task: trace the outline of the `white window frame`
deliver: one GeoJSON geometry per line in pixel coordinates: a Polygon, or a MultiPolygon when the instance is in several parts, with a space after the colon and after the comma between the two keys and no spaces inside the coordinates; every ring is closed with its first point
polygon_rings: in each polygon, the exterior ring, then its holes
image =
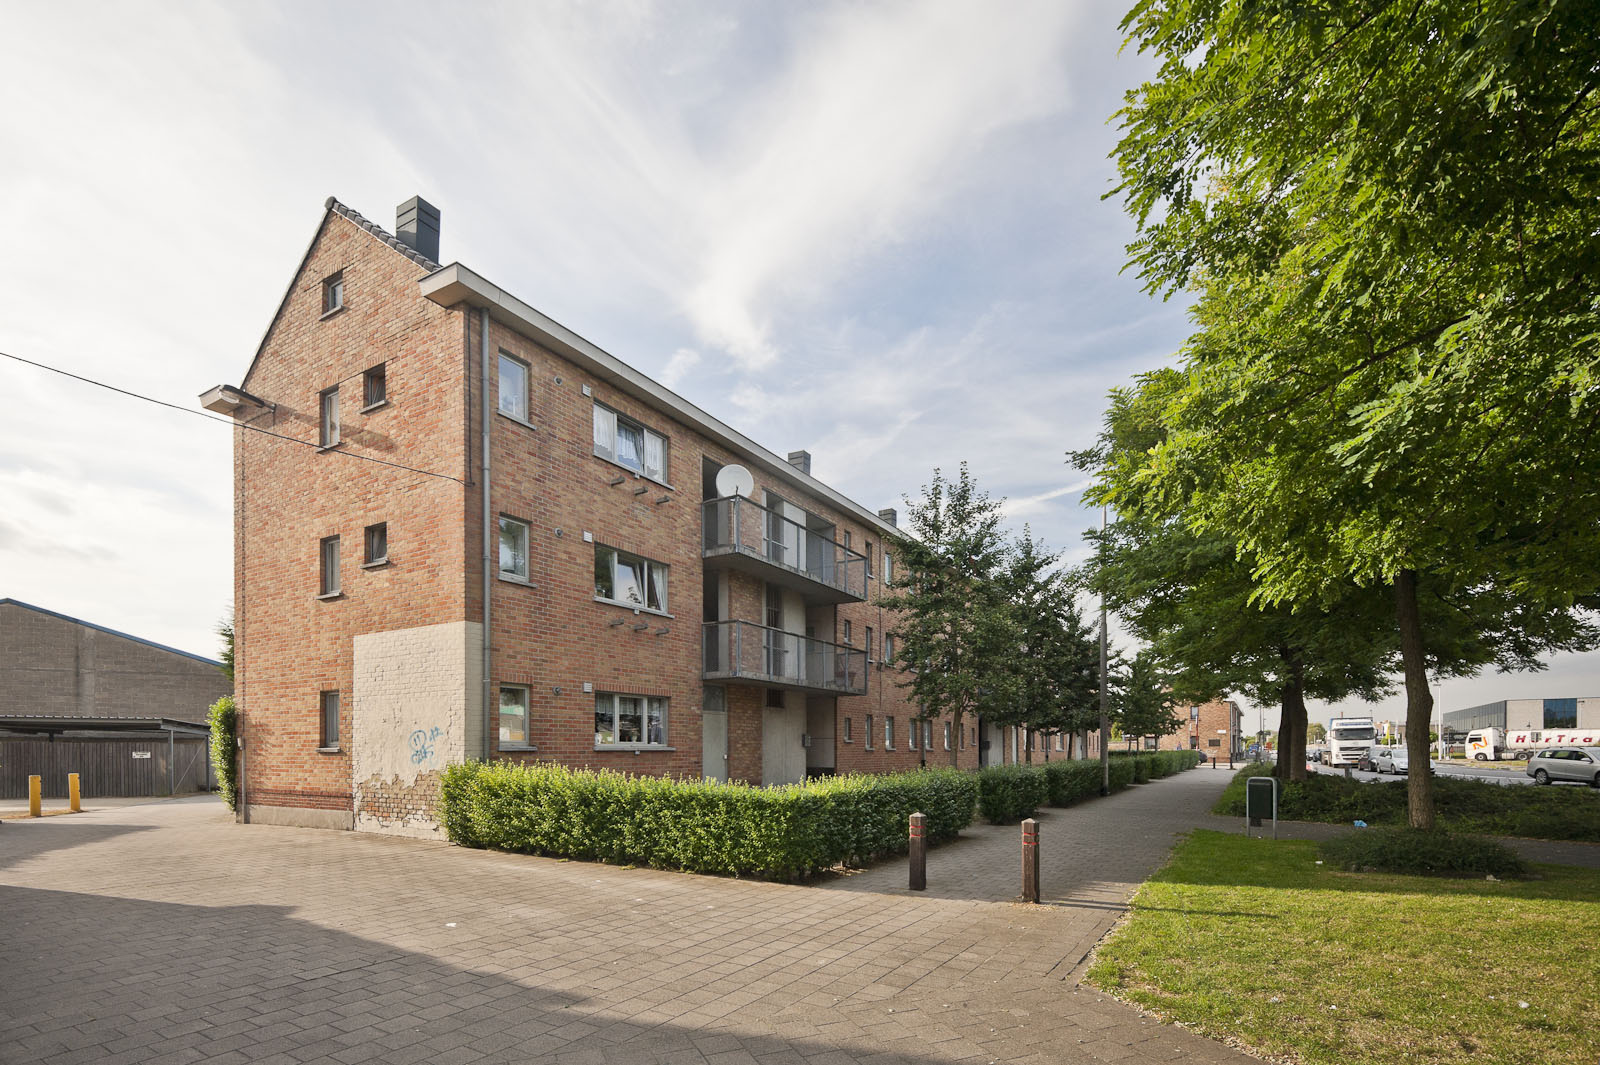
{"type": "Polygon", "coordinates": [[[531,539],[529,522],[502,513],[499,517],[499,538],[498,575],[500,579],[520,583],[529,583],[531,566],[531,539]],[[520,528],[522,539],[522,571],[506,568],[506,545],[505,538],[508,527],[520,528]]]}
{"type": "Polygon", "coordinates": [[[894,662],[894,635],[891,633],[886,633],[883,638],[884,643],[883,650],[883,661],[885,664],[894,662]]]}
{"type": "Polygon", "coordinates": [[[595,731],[594,742],[595,749],[665,749],[669,747],[670,731],[670,698],[663,696],[652,696],[633,693],[595,692],[596,725],[598,725],[603,703],[609,702],[612,740],[603,739],[601,731],[595,731]],[[639,706],[641,735],[648,738],[635,742],[620,742],[614,738],[620,731],[623,700],[638,700],[639,706]],[[659,739],[649,739],[652,716],[659,720],[659,739]]]}
{"type": "Polygon", "coordinates": [[[388,562],[387,547],[387,521],[374,523],[365,527],[363,534],[363,567],[376,567],[388,562]],[[382,539],[382,552],[377,554],[373,553],[374,530],[379,530],[378,534],[382,539]]]}
{"type": "Polygon", "coordinates": [[[910,721],[909,736],[909,749],[914,751],[919,749],[920,738],[923,725],[914,718],[910,721]]]}
{"type": "Polygon", "coordinates": [[[319,542],[319,598],[334,598],[342,595],[341,569],[341,553],[340,536],[323,537],[319,542]]]}
{"type": "Polygon", "coordinates": [[[338,385],[322,391],[319,395],[319,447],[330,448],[337,446],[341,441],[340,433],[338,385]]]}
{"type": "Polygon", "coordinates": [[[669,485],[669,441],[666,436],[597,401],[594,404],[592,441],[594,455],[663,485],[669,485]],[[624,460],[617,445],[619,428],[639,433],[639,461],[637,465],[624,460]],[[652,445],[658,453],[652,462],[652,445]]]}
{"type": "Polygon", "coordinates": [[[498,413],[522,424],[529,424],[531,370],[528,363],[502,349],[498,352],[496,409],[498,413]],[[506,383],[508,366],[521,375],[520,387],[514,391],[508,389],[506,383]],[[520,409],[508,409],[507,402],[508,396],[520,403],[520,409]]]}
{"type": "Polygon", "coordinates": [[[670,616],[670,565],[656,561],[596,542],[595,548],[596,585],[594,597],[596,601],[632,608],[636,610],[670,616]],[[622,584],[619,571],[624,562],[641,566],[645,601],[641,602],[616,597],[617,590],[622,584]],[[602,595],[598,582],[602,553],[610,554],[610,568],[611,596],[602,595]],[[650,605],[649,601],[651,589],[659,589],[659,605],[650,605]]]}
{"type": "Polygon", "coordinates": [[[885,715],[884,722],[884,750],[894,750],[894,719],[892,715],[885,715]]]}
{"type": "Polygon", "coordinates": [[[923,726],[924,750],[932,750],[933,739],[932,720],[923,721],[923,726]]]}
{"type": "Polygon", "coordinates": [[[893,581],[893,557],[886,548],[883,555],[883,573],[882,582],[885,587],[892,585],[893,581]]]}
{"type": "Polygon", "coordinates": [[[951,725],[948,721],[943,724],[943,742],[944,750],[948,752],[951,748],[951,725]]]}
{"type": "Polygon", "coordinates": [[[530,730],[530,689],[524,685],[501,684],[499,688],[499,716],[497,720],[498,748],[502,750],[532,750],[530,730]],[[505,717],[506,696],[510,693],[520,694],[520,709],[523,738],[519,741],[508,737],[509,731],[504,723],[505,717]]]}

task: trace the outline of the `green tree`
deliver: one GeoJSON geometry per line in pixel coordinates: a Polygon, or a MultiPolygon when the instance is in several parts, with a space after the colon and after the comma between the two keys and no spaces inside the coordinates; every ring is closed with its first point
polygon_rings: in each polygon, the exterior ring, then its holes
{"type": "Polygon", "coordinates": [[[1014,650],[1016,699],[994,719],[996,724],[1027,727],[1030,745],[1034,731],[1045,735],[1079,732],[1098,722],[1098,638],[1084,620],[1058,556],[1048,551],[1026,527],[1011,549],[1002,581],[1022,641],[1014,650]]]}
{"type": "Polygon", "coordinates": [[[1252,565],[1260,601],[1306,606],[1353,582],[1391,595],[1407,695],[1410,823],[1431,828],[1434,813],[1427,761],[1430,662],[1499,661],[1594,645],[1594,629],[1574,609],[1590,605],[1600,582],[1600,450],[1590,445],[1600,416],[1600,242],[1596,242],[1600,149],[1600,5],[1576,0],[1491,0],[1475,4],[1260,5],[1240,0],[1144,0],[1125,19],[1131,41],[1161,62],[1159,77],[1130,94],[1117,155],[1129,208],[1141,227],[1132,260],[1153,292],[1195,287],[1197,332],[1186,349],[1188,383],[1152,469],[1156,492],[1190,491],[1184,512],[1193,528],[1229,536],[1252,565]],[[1462,657],[1440,647],[1424,621],[1428,601],[1470,601],[1477,631],[1462,657]],[[1517,646],[1509,656],[1483,646],[1494,632],[1517,646]]]}
{"type": "MultiPolygon", "coordinates": [[[[1008,599],[1005,580],[1010,553],[1000,530],[1000,506],[976,486],[964,462],[955,481],[946,481],[939,469],[911,507],[907,524],[910,534],[893,537],[891,545],[899,562],[893,595],[882,600],[883,608],[899,613],[893,631],[898,643],[897,656],[910,665],[909,679],[899,682],[921,708],[922,719],[950,715],[957,736],[968,716],[1002,717],[1017,701],[1019,690],[1016,653],[1023,640],[1016,613],[1008,599]]],[[[951,742],[951,764],[956,765],[961,744],[951,742]]]]}
{"type": "Polygon", "coordinates": [[[1326,743],[1327,737],[1327,727],[1320,722],[1310,722],[1308,726],[1307,735],[1308,742],[1320,745],[1326,743]]]}
{"type": "Polygon", "coordinates": [[[1396,646],[1392,626],[1385,626],[1383,596],[1350,584],[1318,605],[1300,608],[1259,602],[1251,562],[1240,556],[1233,538],[1214,532],[1196,533],[1186,521],[1187,494],[1151,492],[1150,461],[1166,438],[1165,416],[1187,383],[1183,374],[1165,369],[1143,376],[1136,388],[1113,390],[1104,428],[1096,447],[1072,454],[1072,463],[1095,476],[1086,498],[1092,502],[1116,503],[1117,521],[1086,535],[1098,548],[1079,578],[1118,612],[1135,636],[1152,648],[1180,699],[1203,703],[1223,691],[1241,691],[1256,702],[1279,704],[1282,733],[1275,774],[1284,781],[1306,777],[1306,699],[1376,698],[1391,689],[1385,674],[1394,666],[1396,646]]]}
{"type": "Polygon", "coordinates": [[[1161,668],[1156,655],[1146,648],[1119,663],[1120,667],[1113,675],[1112,702],[1114,718],[1123,736],[1136,741],[1145,737],[1166,735],[1174,731],[1183,721],[1177,710],[1177,701],[1168,678],[1161,668]]]}
{"type": "Polygon", "coordinates": [[[221,642],[219,654],[222,671],[231,683],[234,681],[235,641],[233,617],[231,611],[218,623],[216,630],[221,642]]]}

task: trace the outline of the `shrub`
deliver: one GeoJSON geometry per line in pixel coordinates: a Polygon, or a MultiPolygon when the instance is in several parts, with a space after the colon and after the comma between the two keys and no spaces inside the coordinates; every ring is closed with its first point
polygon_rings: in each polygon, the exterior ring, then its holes
{"type": "Polygon", "coordinates": [[[993,824],[1009,824],[1034,815],[1039,807],[1046,804],[1051,798],[1046,766],[1014,765],[984,767],[978,774],[979,808],[984,818],[993,824]]]}
{"type": "Polygon", "coordinates": [[[1082,800],[1099,796],[1101,781],[1101,772],[1098,760],[1067,760],[1048,763],[1045,767],[1050,806],[1067,806],[1082,800]]]}
{"type": "Polygon", "coordinates": [[[465,846],[719,874],[752,874],[788,880],[840,864],[857,865],[880,855],[904,852],[908,845],[908,817],[915,811],[928,815],[927,834],[933,842],[951,838],[972,822],[978,789],[974,775],[954,770],[924,770],[892,775],[846,775],[777,788],[627,775],[612,771],[572,770],[555,764],[471,763],[446,767],[441,780],[440,822],[450,840],[465,846]]]}
{"type": "Polygon", "coordinates": [[[1320,850],[1325,859],[1337,867],[1350,871],[1390,873],[1427,876],[1480,876],[1513,877],[1525,875],[1527,867],[1515,853],[1499,842],[1481,837],[1454,834],[1442,830],[1424,831],[1407,828],[1378,828],[1356,831],[1321,844],[1320,850]]]}
{"type": "Polygon", "coordinates": [[[218,785],[218,791],[229,807],[237,813],[237,772],[236,705],[232,696],[222,696],[208,708],[209,740],[209,754],[218,785]]]}
{"type": "Polygon", "coordinates": [[[1130,760],[1133,766],[1133,783],[1138,784],[1148,783],[1151,779],[1151,773],[1152,761],[1149,755],[1143,754],[1136,754],[1130,760]]]}

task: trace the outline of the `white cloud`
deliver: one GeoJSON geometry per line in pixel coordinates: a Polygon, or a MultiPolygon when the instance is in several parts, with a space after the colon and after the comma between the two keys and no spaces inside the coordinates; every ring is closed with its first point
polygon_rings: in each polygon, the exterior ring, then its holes
{"type": "Polygon", "coordinates": [[[687,348],[679,348],[674,352],[659,376],[659,381],[669,389],[676,389],[683,380],[701,361],[700,355],[694,350],[687,348]]]}
{"type": "Polygon", "coordinates": [[[1051,501],[1083,491],[1090,483],[1086,480],[1080,480],[1073,483],[1030,496],[1008,499],[1000,508],[1007,519],[1013,520],[1048,509],[1044,506],[1051,501]]]}

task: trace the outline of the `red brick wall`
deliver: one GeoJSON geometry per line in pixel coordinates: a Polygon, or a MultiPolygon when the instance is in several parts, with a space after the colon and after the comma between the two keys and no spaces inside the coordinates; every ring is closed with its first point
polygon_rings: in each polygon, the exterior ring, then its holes
{"type": "Polygon", "coordinates": [[[1165,750],[1183,749],[1196,749],[1207,753],[1207,758],[1219,752],[1225,759],[1228,755],[1230,738],[1238,750],[1242,742],[1235,717],[1237,706],[1227,699],[1214,699],[1199,705],[1198,721],[1191,720],[1191,704],[1185,703],[1177,708],[1182,718],[1178,729],[1158,739],[1158,749],[1165,750]],[[1218,746],[1210,746],[1211,739],[1219,741],[1218,746]]]}
{"type": "Polygon", "coordinates": [[[425,270],[338,215],[328,215],[263,344],[262,355],[241,386],[278,407],[248,423],[314,445],[319,440],[319,393],[338,384],[343,444],[329,452],[243,430],[235,430],[237,694],[243,713],[248,803],[350,810],[349,722],[359,710],[352,700],[352,638],[356,633],[460,620],[464,615],[462,509],[470,492],[464,485],[351,458],[361,454],[466,480],[469,472],[462,425],[465,401],[460,317],[417,297],[416,281],[425,270]],[[343,599],[318,601],[319,541],[335,533],[341,537],[343,599]],[[341,753],[319,754],[319,691],[341,690],[341,753]],[[390,565],[369,570],[361,568],[364,527],[387,521],[390,565]],[[388,405],[361,415],[363,370],[385,362],[388,405]],[[342,269],[345,310],[322,317],[322,280],[342,269]]]}

